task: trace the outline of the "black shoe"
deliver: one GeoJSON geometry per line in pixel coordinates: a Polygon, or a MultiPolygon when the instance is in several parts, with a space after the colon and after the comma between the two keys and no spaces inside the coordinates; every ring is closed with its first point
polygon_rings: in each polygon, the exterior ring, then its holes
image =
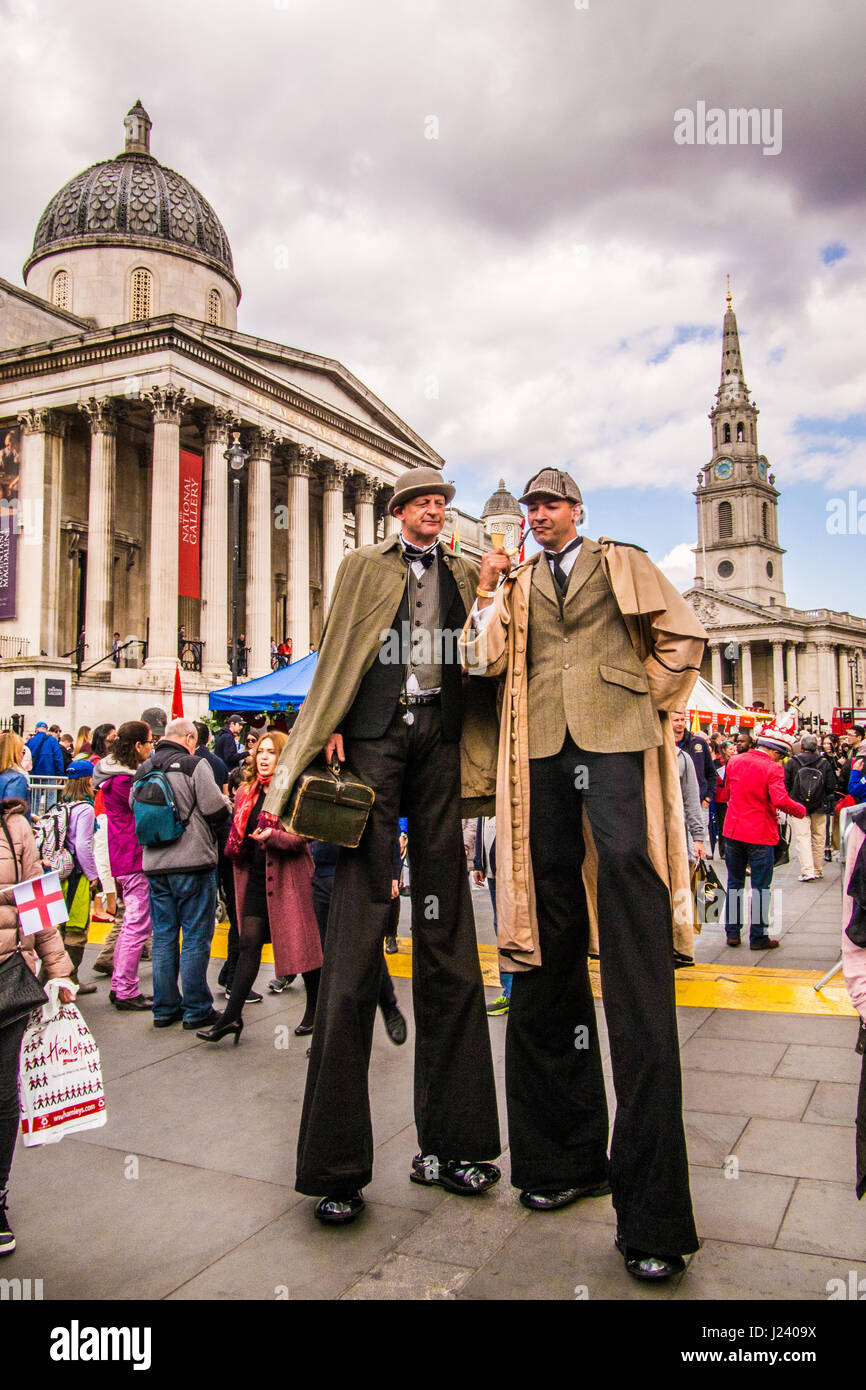
{"type": "MultiPolygon", "coordinates": [[[[250,988],[245,1003],[248,1004],[257,1004],[263,1002],[264,995],[250,988]]],[[[223,990],[226,999],[230,999],[231,989],[227,987],[223,990]]]]}
{"type": "Polygon", "coordinates": [[[394,935],[386,935],[384,941],[384,949],[386,954],[391,954],[398,953],[399,948],[397,940],[394,935]]]}
{"type": "Polygon", "coordinates": [[[192,1031],[217,1022],[221,1019],[222,1015],[212,1008],[211,1008],[207,1014],[195,1020],[184,1020],[183,1025],[184,1030],[192,1031]]]}
{"type": "Polygon", "coordinates": [[[16,1249],[16,1244],[7,1213],[8,1189],[2,1189],[0,1193],[0,1256],[12,1253],[16,1249]]]}
{"type": "Polygon", "coordinates": [[[154,1028],[164,1028],[174,1024],[182,1019],[182,1011],[177,1009],[173,1014],[166,1016],[155,1016],[153,1022],[154,1028]]]}
{"type": "Polygon", "coordinates": [[[110,1000],[118,1011],[152,1011],[153,997],[140,994],[132,998],[124,1000],[114,997],[110,1000]]]}
{"type": "Polygon", "coordinates": [[[233,1034],[235,1047],[239,1042],[243,1028],[243,1018],[225,1023],[220,1021],[205,1029],[198,1030],[196,1036],[204,1041],[215,1043],[221,1040],[226,1035],[233,1034]]]}
{"type": "Polygon", "coordinates": [[[296,977],[294,974],[282,977],[276,977],[268,983],[267,989],[269,993],[278,994],[287,990],[296,977]]]}
{"type": "Polygon", "coordinates": [[[615,1239],[615,1245],[623,1256],[627,1272],[635,1278],[645,1281],[656,1281],[668,1278],[685,1270],[685,1261],[680,1255],[655,1255],[627,1246],[618,1234],[615,1239]]]}
{"type": "Polygon", "coordinates": [[[307,1036],[313,1033],[314,1019],[308,1019],[306,1013],[299,1024],[295,1027],[294,1032],[296,1036],[307,1036]]]}
{"type": "Polygon", "coordinates": [[[750,950],[766,950],[778,948],[781,944],[779,940],[766,935],[761,937],[756,941],[750,941],[750,950]]]}
{"type": "Polygon", "coordinates": [[[524,1190],[520,1193],[519,1200],[522,1205],[530,1210],[547,1211],[562,1209],[583,1198],[598,1197],[611,1194],[610,1184],[604,1180],[596,1184],[555,1190],[539,1189],[524,1190]]]}
{"type": "Polygon", "coordinates": [[[383,1015],[387,1033],[391,1041],[398,1046],[404,1044],[407,1038],[407,1026],[406,1021],[399,1008],[395,1007],[383,1015]]]}
{"type": "Polygon", "coordinates": [[[479,1195],[494,1186],[501,1179],[500,1169],[491,1163],[454,1160],[440,1162],[436,1157],[418,1154],[413,1159],[410,1180],[421,1185],[437,1185],[456,1195],[479,1195]]]}
{"type": "Polygon", "coordinates": [[[314,1213],[316,1219],[325,1224],[341,1225],[353,1222],[364,1208],[365,1204],[360,1191],[346,1198],[324,1197],[317,1203],[314,1213]]]}

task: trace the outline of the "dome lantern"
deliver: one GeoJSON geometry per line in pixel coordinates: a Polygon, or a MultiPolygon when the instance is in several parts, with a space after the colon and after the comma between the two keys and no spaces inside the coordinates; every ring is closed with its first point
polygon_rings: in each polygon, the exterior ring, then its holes
{"type": "Polygon", "coordinates": [[[152,127],[152,122],[147,112],[138,99],[124,119],[125,139],[125,153],[150,154],[150,131],[152,127]]]}

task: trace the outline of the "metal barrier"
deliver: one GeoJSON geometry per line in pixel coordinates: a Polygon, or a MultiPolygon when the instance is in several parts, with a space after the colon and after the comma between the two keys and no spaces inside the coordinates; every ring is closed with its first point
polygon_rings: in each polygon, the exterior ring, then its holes
{"type": "Polygon", "coordinates": [[[31,816],[38,816],[43,815],[55,805],[67,779],[65,777],[37,776],[30,775],[30,786],[31,816]]]}

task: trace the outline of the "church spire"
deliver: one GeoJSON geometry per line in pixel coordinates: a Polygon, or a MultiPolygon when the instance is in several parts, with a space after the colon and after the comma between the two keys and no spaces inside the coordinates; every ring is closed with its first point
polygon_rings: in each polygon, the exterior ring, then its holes
{"type": "Polygon", "coordinates": [[[717,395],[717,404],[749,404],[749,391],[744,380],[740,345],[736,317],[732,307],[732,296],[730,286],[730,274],[727,279],[726,311],[724,317],[720,388],[717,395]]]}

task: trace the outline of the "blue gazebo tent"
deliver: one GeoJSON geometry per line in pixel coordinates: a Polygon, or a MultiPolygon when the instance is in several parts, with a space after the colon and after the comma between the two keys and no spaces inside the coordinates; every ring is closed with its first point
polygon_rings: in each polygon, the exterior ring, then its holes
{"type": "Polygon", "coordinates": [[[309,690],[317,663],[318,652],[313,653],[265,676],[211,692],[209,699],[209,708],[213,711],[263,712],[279,708],[297,707],[305,698],[309,690]]]}

